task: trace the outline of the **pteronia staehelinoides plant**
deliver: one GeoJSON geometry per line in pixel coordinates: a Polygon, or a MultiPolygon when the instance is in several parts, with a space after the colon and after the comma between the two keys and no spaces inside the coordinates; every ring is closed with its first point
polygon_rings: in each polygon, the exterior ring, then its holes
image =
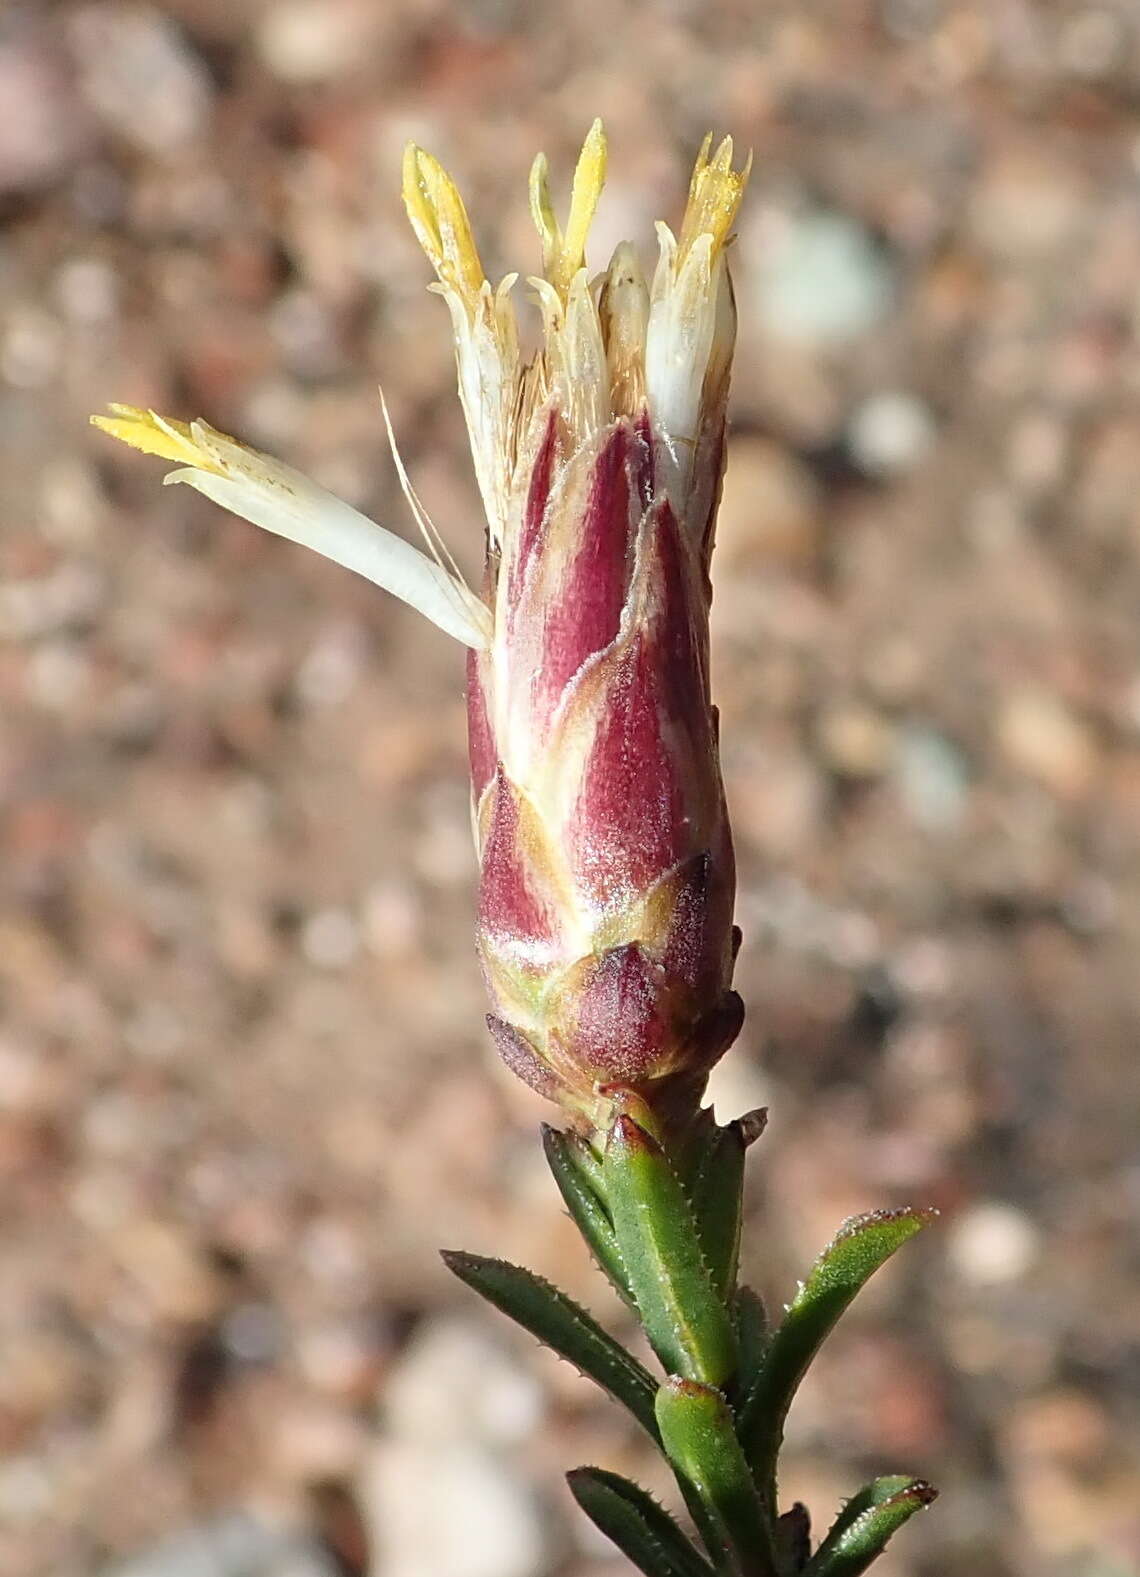
{"type": "Polygon", "coordinates": [[[854,1577],[934,1491],[921,1479],[881,1477],[852,1498],[813,1553],[806,1508],[779,1509],[776,1463],[789,1404],[818,1347],[870,1274],[931,1218],[928,1210],[877,1212],[845,1222],[775,1325],[738,1273],[745,1151],[765,1126],[761,1111],[720,1126],[701,1103],[709,1071],[739,1033],[744,1008],[730,984],[740,934],[732,924],[735,876],[708,679],[709,567],[723,467],[735,311],[725,252],[749,171],[734,169],[731,139],[698,157],[679,236],[659,224],[660,259],[648,286],[630,245],[619,246],[606,272],[589,280],[584,245],[604,180],[607,144],[595,122],[577,164],[565,228],[554,215],[542,155],[531,170],[531,207],[542,245],[542,276],[531,280],[543,318],[543,346],[530,362],[520,356],[509,275],[496,289],[486,280],[459,192],[436,160],[413,145],[405,155],[403,199],[451,315],[462,401],[487,522],[485,574],[479,594],[464,585],[399,465],[401,481],[430,553],[420,552],[290,469],[195,421],[187,425],[124,405],[95,424],[129,444],[178,464],[169,475],[270,531],[310,546],[400,596],[466,645],[470,757],[479,863],[478,947],[493,1007],[487,1023],[508,1066],[566,1113],[570,1127],[544,1129],[545,1154],[567,1207],[600,1268],[641,1323],[664,1376],[655,1377],[573,1301],[526,1269],[463,1252],[444,1256],[461,1279],[592,1378],[631,1413],[670,1462],[697,1538],[634,1484],[599,1467],[568,1475],[578,1505],[650,1577],[854,1577]]]}

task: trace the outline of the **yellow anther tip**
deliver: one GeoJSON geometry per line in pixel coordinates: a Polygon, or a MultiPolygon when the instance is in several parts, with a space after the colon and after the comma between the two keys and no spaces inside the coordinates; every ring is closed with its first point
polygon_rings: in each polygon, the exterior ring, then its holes
{"type": "Polygon", "coordinates": [[[543,266],[548,272],[555,267],[561,246],[561,229],[552,206],[549,189],[548,161],[545,153],[539,152],[532,163],[528,182],[531,215],[542,245],[543,266]]]}
{"type": "Polygon", "coordinates": [[[704,141],[694,166],[678,251],[678,260],[682,261],[698,238],[706,233],[710,236],[714,253],[724,246],[741,201],[752,168],[752,155],[750,151],[740,171],[733,169],[734,144],[731,136],[725,136],[710,159],[712,140],[710,133],[704,141]]]}
{"type": "Polygon", "coordinates": [[[419,149],[414,142],[410,141],[405,145],[402,162],[402,192],[405,203],[410,206],[413,200],[419,196],[419,149]]]}
{"type": "Polygon", "coordinates": [[[405,150],[402,177],[402,195],[409,218],[418,239],[443,284],[457,291],[469,305],[479,297],[485,277],[465,208],[456,185],[436,158],[410,141],[405,150]]]}
{"type": "Polygon", "coordinates": [[[603,123],[600,117],[596,117],[592,123],[583,142],[581,158],[592,161],[600,159],[603,163],[607,156],[608,146],[605,135],[603,123]]]}
{"type": "Polygon", "coordinates": [[[120,441],[140,451],[181,464],[208,469],[213,468],[204,455],[189,425],[159,417],[155,412],[114,402],[109,408],[114,414],[110,416],[94,415],[90,417],[91,424],[120,441]]]}
{"type": "Polygon", "coordinates": [[[602,122],[596,118],[588,130],[576,165],[572,185],[570,206],[565,231],[560,230],[551,210],[547,188],[545,159],[537,160],[532,171],[532,201],[536,223],[544,244],[544,268],[548,278],[565,299],[573,279],[584,266],[586,242],[606,177],[608,149],[602,122]]]}
{"type": "Polygon", "coordinates": [[[426,249],[430,241],[437,251],[440,243],[439,225],[431,190],[433,173],[431,156],[410,141],[405,147],[402,169],[402,196],[406,209],[418,236],[426,249]]]}

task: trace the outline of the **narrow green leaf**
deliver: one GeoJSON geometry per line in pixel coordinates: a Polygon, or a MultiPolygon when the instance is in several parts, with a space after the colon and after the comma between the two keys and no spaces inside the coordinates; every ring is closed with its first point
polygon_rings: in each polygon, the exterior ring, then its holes
{"type": "Polygon", "coordinates": [[[444,1263],[461,1280],[594,1381],[631,1412],[656,1442],[659,1438],[653,1406],[657,1387],[652,1377],[635,1358],[624,1350],[587,1312],[551,1284],[530,1271],[499,1260],[456,1251],[442,1251],[444,1263]]]}
{"type": "Polygon", "coordinates": [[[581,1176],[583,1181],[603,1204],[605,1200],[604,1171],[601,1155],[580,1135],[570,1130],[559,1130],[544,1122],[540,1127],[545,1149],[549,1140],[555,1139],[562,1141],[562,1147],[566,1152],[568,1161],[581,1176]]]}
{"type": "Polygon", "coordinates": [[[772,1337],[769,1349],[741,1406],[737,1430],[763,1492],[773,1500],[775,1465],[788,1408],[813,1357],[848,1305],[872,1274],[904,1243],[938,1214],[933,1210],[906,1209],[874,1212],[847,1220],[833,1241],[818,1259],[772,1337]]]}
{"type": "Polygon", "coordinates": [[[739,1123],[716,1128],[702,1149],[689,1188],[689,1196],[704,1256],[718,1295],[725,1300],[735,1287],[741,1236],[745,1144],[743,1131],[739,1123]]]}
{"type": "Polygon", "coordinates": [[[768,1351],[772,1334],[766,1308],[759,1294],[749,1286],[737,1287],[733,1303],[739,1352],[739,1372],[736,1390],[746,1395],[768,1351]]]}
{"type": "Polygon", "coordinates": [[[581,1509],[639,1570],[651,1577],[713,1577],[713,1570],[695,1548],[671,1516],[640,1487],[619,1475],[597,1468],[581,1467],[566,1474],[570,1490],[581,1509]]]}
{"type": "Polygon", "coordinates": [[[671,1375],[658,1390],[656,1407],[662,1445],[691,1507],[697,1502],[703,1510],[700,1527],[712,1526],[714,1540],[705,1535],[715,1560],[723,1550],[730,1571],[742,1577],[775,1577],[778,1569],[770,1526],[735,1432],[732,1414],[722,1394],[712,1387],[671,1375]]]}
{"type": "MultiPolygon", "coordinates": [[[[673,1164],[687,1192],[691,1196],[694,1179],[705,1159],[708,1149],[719,1129],[712,1105],[699,1108],[686,1124],[682,1133],[673,1138],[673,1146],[670,1152],[673,1164]]],[[[641,1119],[638,1110],[623,1106],[615,1109],[614,1115],[626,1115],[631,1117],[661,1142],[661,1135],[641,1119]]]]}
{"type": "MultiPolygon", "coordinates": [[[[866,1485],[845,1502],[820,1546],[817,1556],[824,1553],[864,1513],[899,1494],[925,1482],[904,1474],[883,1476],[866,1485]]],[[[936,1493],[927,1485],[932,1497],[936,1493]]]]}
{"type": "Polygon", "coordinates": [[[692,1212],[679,1181],[661,1147],[628,1116],[617,1118],[608,1137],[604,1165],[606,1190],[621,1255],[647,1335],[666,1371],[713,1385],[724,1385],[736,1369],[735,1337],[725,1304],[719,1298],[703,1256],[692,1212]]]}
{"type": "Polygon", "coordinates": [[[813,1558],[805,1568],[804,1577],[858,1577],[881,1553],[892,1534],[917,1511],[931,1505],[938,1493],[927,1481],[898,1476],[879,1478],[861,1491],[846,1505],[813,1558]]]}
{"type": "Polygon", "coordinates": [[[632,1306],[635,1301],[618,1246],[613,1224],[604,1200],[604,1185],[601,1163],[587,1144],[579,1136],[561,1131],[544,1124],[542,1128],[543,1146],[550,1169],[569,1212],[597,1263],[621,1297],[632,1306]]]}

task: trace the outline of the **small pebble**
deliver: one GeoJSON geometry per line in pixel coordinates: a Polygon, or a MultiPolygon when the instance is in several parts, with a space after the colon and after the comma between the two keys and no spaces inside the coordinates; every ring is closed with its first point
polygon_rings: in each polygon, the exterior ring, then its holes
{"type": "Polygon", "coordinates": [[[60,265],[54,280],[55,295],[63,314],[71,322],[85,327],[103,324],[115,319],[119,306],[120,282],[111,266],[104,260],[92,257],[75,257],[67,260],[60,265]]]}
{"type": "Polygon", "coordinates": [[[839,212],[820,210],[767,216],[764,234],[754,236],[758,259],[759,308],[763,323],[773,336],[820,349],[840,346],[873,330],[888,311],[896,294],[893,271],[886,255],[857,221],[839,212]]]}
{"type": "Polygon", "coordinates": [[[335,706],[347,698],[360,677],[364,656],[359,632],[348,627],[328,631],[306,654],[297,672],[296,691],[303,703],[314,707],[335,706]]]}
{"type": "Polygon", "coordinates": [[[42,1460],[32,1455],[10,1456],[0,1464],[0,1518],[9,1525],[34,1527],[37,1521],[49,1514],[55,1495],[55,1488],[42,1460]]]}
{"type": "Polygon", "coordinates": [[[1099,758],[1096,745],[1088,729],[1066,706],[1059,697],[1047,691],[1025,690],[1016,692],[1005,699],[997,717],[997,737],[999,748],[1012,767],[1034,779],[1062,799],[1078,798],[1089,790],[1095,778],[1099,758]]]}
{"type": "Polygon", "coordinates": [[[89,688],[93,672],[86,650],[77,643],[61,640],[44,643],[31,656],[28,671],[28,691],[34,701],[52,711],[65,712],[81,703],[89,688]]]}
{"type": "Polygon", "coordinates": [[[969,218],[976,242],[1001,261],[1029,265],[1057,256],[1077,239],[1085,196],[1071,164],[1063,168],[1044,145],[1000,147],[973,191],[969,218]]]}
{"type": "Polygon", "coordinates": [[[333,1565],[316,1545],[290,1529],[270,1524],[246,1512],[236,1510],[202,1522],[155,1545],[150,1551],[117,1565],[105,1568],[100,1577],[335,1577],[333,1565]]]}
{"type": "Polygon", "coordinates": [[[1039,1229],[1025,1213],[1009,1204],[997,1200],[977,1204],[953,1223],[949,1233],[948,1252],[953,1268],[969,1284],[980,1287],[1005,1285],[1022,1279],[1035,1264],[1040,1254],[1041,1240],[1039,1229]]]}
{"type": "Polygon", "coordinates": [[[535,1577],[547,1570],[553,1551],[549,1518],[541,1515],[535,1499],[518,1476],[492,1452],[473,1443],[429,1444],[403,1439],[384,1439],[375,1452],[365,1487],[365,1508],[373,1527],[378,1569],[387,1577],[535,1577]]]}
{"type": "Polygon", "coordinates": [[[810,471],[785,447],[763,438],[740,437],[730,441],[723,493],[717,523],[716,575],[729,580],[734,571],[747,568],[763,569],[771,565],[802,572],[813,567],[821,545],[822,501],[810,471]]]}
{"type": "Polygon", "coordinates": [[[39,308],[24,306],[11,310],[0,346],[0,378],[13,387],[28,390],[43,388],[52,382],[60,366],[64,348],[62,331],[57,320],[39,308]]]}
{"type": "Polygon", "coordinates": [[[355,960],[359,951],[360,935],[357,923],[348,911],[340,908],[330,908],[317,911],[305,920],[301,933],[301,947],[307,961],[323,969],[338,970],[346,968],[355,960]]]}
{"type": "Polygon", "coordinates": [[[308,1272],[320,1283],[336,1287],[350,1288],[360,1282],[366,1271],[365,1258],[357,1236],[346,1222],[330,1216],[319,1216],[306,1226],[297,1245],[298,1252],[308,1272]]]}
{"type": "Polygon", "coordinates": [[[0,637],[18,640],[34,639],[70,628],[87,624],[101,608],[105,593],[104,583],[98,573],[82,562],[67,559],[45,576],[23,579],[0,580],[0,637]]]}
{"type": "Polygon", "coordinates": [[[223,1344],[231,1358],[240,1363],[251,1364],[265,1364],[274,1361],[281,1353],[284,1335],[281,1316],[273,1306],[259,1302],[243,1302],[227,1313],[220,1326],[223,1344]]]}
{"type": "Polygon", "coordinates": [[[939,732],[921,725],[912,724],[901,729],[897,738],[894,772],[902,800],[916,825],[931,830],[954,828],[960,821],[964,810],[969,784],[968,765],[955,745],[939,732]]]}
{"type": "Polygon", "coordinates": [[[904,391],[884,391],[868,398],[857,407],[849,422],[848,441],[853,459],[867,474],[885,477],[903,473],[918,464],[932,448],[936,434],[934,420],[927,406],[915,396],[904,391]]]}
{"type": "Polygon", "coordinates": [[[856,702],[830,708],[822,717],[818,729],[819,744],[824,761],[836,773],[854,779],[869,779],[883,775],[890,763],[894,738],[891,723],[879,713],[856,702]]]}
{"type": "Polygon", "coordinates": [[[421,1329],[392,1373],[383,1398],[389,1428],[403,1439],[426,1442],[462,1439],[504,1445],[524,1441],[533,1433],[543,1413],[543,1398],[536,1380],[476,1323],[440,1317],[421,1329]]]}
{"type": "Polygon", "coordinates": [[[39,500],[39,526],[49,541],[65,547],[88,546],[94,541],[107,514],[106,500],[94,464],[79,455],[65,453],[53,457],[44,467],[40,477],[39,500]]]}
{"type": "Polygon", "coordinates": [[[1012,429],[1008,452],[1008,471],[1015,484],[1028,493],[1038,495],[1056,488],[1063,480],[1069,453],[1069,437],[1065,425],[1052,414],[1042,411],[1032,411],[1023,416],[1012,429]]]}
{"type": "Polygon", "coordinates": [[[383,10],[352,0],[280,0],[264,9],[257,23],[255,39],[258,52],[274,75],[286,83],[314,83],[333,79],[349,71],[374,49],[383,10]]]}
{"type": "Polygon", "coordinates": [[[296,1335],[295,1348],[298,1365],[307,1382],[318,1391],[334,1397],[351,1399],[362,1398],[369,1383],[373,1381],[378,1362],[383,1355],[378,1332],[363,1320],[330,1320],[307,1325],[296,1335]]]}
{"type": "Polygon", "coordinates": [[[415,950],[422,934],[423,917],[416,891],[409,885],[392,879],[375,884],[366,895],[363,908],[363,937],[368,950],[380,959],[404,956],[415,950]]]}
{"type": "Polygon", "coordinates": [[[1107,8],[1093,7],[1081,11],[1063,24],[1057,44],[1057,53],[1061,66],[1075,76],[1094,81],[1108,76],[1122,65],[1128,46],[1122,17],[1107,8]]]}
{"type": "Polygon", "coordinates": [[[84,118],[75,104],[64,75],[50,53],[34,36],[21,37],[18,8],[13,7],[16,24],[9,38],[0,32],[0,151],[0,195],[42,191],[65,176],[86,138],[84,118]]]}
{"type": "Polygon", "coordinates": [[[172,156],[204,136],[212,114],[214,93],[209,75],[183,32],[170,17],[147,5],[110,3],[81,5],[70,17],[69,27],[83,98],[101,121],[139,149],[160,156],[172,156]]]}

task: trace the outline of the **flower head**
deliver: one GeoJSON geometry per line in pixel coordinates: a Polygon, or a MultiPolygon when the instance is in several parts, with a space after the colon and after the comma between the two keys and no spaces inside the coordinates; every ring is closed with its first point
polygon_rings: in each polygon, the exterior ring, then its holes
{"type": "Polygon", "coordinates": [[[541,246],[542,273],[530,279],[542,317],[542,348],[523,360],[512,296],[518,275],[487,281],[462,198],[433,156],[411,145],[404,156],[403,201],[451,316],[460,393],[486,518],[486,567],[481,596],[472,593],[445,559],[400,466],[401,479],[431,551],[426,555],[282,465],[197,422],[184,425],[126,406],[93,421],[117,438],[179,465],[165,480],[185,482],[247,519],[323,553],[401,596],[467,645],[470,754],[480,869],[479,949],[494,1008],[490,1023],[507,1062],[527,1080],[591,1123],[604,1122],[616,1085],[673,1112],[691,1110],[710,1067],[738,1031],[742,1009],[732,989],[734,871],[708,678],[709,565],[724,457],[725,408],[736,322],[725,251],[749,169],[735,170],[731,138],[700,150],[679,235],[658,224],[659,260],[648,284],[631,245],[619,245],[606,271],[591,281],[586,265],[586,242],[605,178],[607,149],[600,122],[593,123],[576,166],[566,221],[558,221],[542,154],[531,168],[530,203],[541,246]]]}
{"type": "Polygon", "coordinates": [[[432,158],[412,147],[405,160],[405,203],[452,316],[461,394],[487,517],[486,597],[494,612],[492,642],[469,659],[470,743],[481,873],[480,953],[495,1006],[491,1027],[509,1064],[536,1086],[594,1123],[603,1122],[613,1084],[674,1104],[688,1104],[739,1027],[740,1005],[731,989],[733,864],[708,682],[708,565],[723,462],[724,411],[736,320],[724,253],[747,174],[733,168],[731,140],[699,156],[679,237],[659,225],[660,259],[648,286],[631,245],[621,245],[599,279],[587,275],[584,247],[607,167],[604,135],[595,122],[577,164],[565,226],[556,216],[541,155],[531,171],[531,207],[542,245],[543,275],[531,279],[544,322],[542,348],[527,365],[520,360],[509,276],[496,288],[484,278],[461,198],[432,158]]]}

